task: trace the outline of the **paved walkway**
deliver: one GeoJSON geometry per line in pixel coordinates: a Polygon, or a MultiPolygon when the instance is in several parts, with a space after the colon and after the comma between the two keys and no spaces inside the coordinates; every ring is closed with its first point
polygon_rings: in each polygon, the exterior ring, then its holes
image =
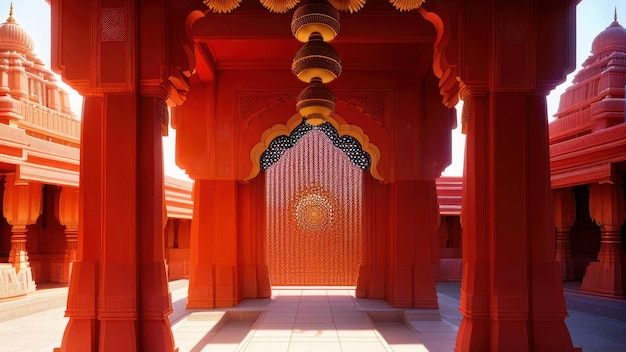
{"type": "MultiPolygon", "coordinates": [[[[217,351],[276,352],[306,351],[345,352],[401,352],[410,351],[451,352],[462,316],[458,312],[458,297],[459,283],[438,283],[439,310],[402,310],[391,308],[385,301],[354,298],[352,288],[340,287],[315,288],[287,287],[273,288],[273,299],[245,300],[236,307],[228,309],[200,310],[186,310],[187,280],[170,282],[174,312],[170,317],[176,344],[181,352],[217,351]]],[[[0,352],[49,351],[59,346],[67,320],[64,316],[66,288],[52,288],[40,290],[23,298],[0,302],[0,352]]],[[[566,321],[576,347],[582,347],[585,352],[599,352],[626,351],[626,317],[620,320],[569,309],[570,316],[566,321]]],[[[626,301],[597,298],[606,301],[616,311],[626,306],[626,301]]],[[[569,307],[570,296],[580,295],[575,288],[565,292],[569,307]]]]}

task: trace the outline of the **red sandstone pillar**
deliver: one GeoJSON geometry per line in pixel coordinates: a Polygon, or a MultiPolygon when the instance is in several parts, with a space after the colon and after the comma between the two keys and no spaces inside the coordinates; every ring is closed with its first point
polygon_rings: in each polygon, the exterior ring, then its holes
{"type": "Polygon", "coordinates": [[[620,296],[626,295],[626,256],[622,246],[621,231],[626,215],[621,177],[615,177],[612,183],[595,183],[590,185],[590,197],[589,204],[591,217],[601,228],[601,240],[598,261],[590,263],[587,268],[581,287],[582,290],[620,296]]]}
{"type": "Polygon", "coordinates": [[[433,261],[433,247],[438,251],[437,241],[438,237],[438,210],[435,181],[397,181],[391,184],[391,190],[389,214],[390,222],[389,234],[390,238],[389,278],[388,301],[395,307],[426,308],[438,308],[433,261]]]}
{"type": "Polygon", "coordinates": [[[387,269],[389,252],[388,229],[389,224],[388,213],[389,209],[388,202],[390,186],[381,183],[369,175],[365,174],[363,181],[363,224],[364,238],[363,263],[360,267],[355,294],[358,297],[377,299],[387,299],[387,293],[388,271],[387,269]]]}
{"type": "Polygon", "coordinates": [[[53,64],[69,83],[86,95],[82,118],[79,226],[77,257],[70,280],[67,315],[69,319],[61,347],[61,351],[174,351],[173,338],[167,316],[171,310],[163,252],[163,178],[161,131],[167,124],[167,107],[164,100],[170,88],[168,80],[169,66],[167,60],[170,49],[167,28],[169,1],[124,1],[79,2],[60,0],[51,2],[52,18],[53,64]]]}
{"type": "Polygon", "coordinates": [[[161,351],[174,351],[173,340],[168,317],[171,311],[171,299],[168,291],[163,250],[163,179],[161,137],[161,121],[168,112],[164,102],[157,98],[141,98],[137,107],[136,94],[108,94],[101,98],[86,97],[82,126],[80,206],[79,243],[76,263],[71,276],[67,314],[70,318],[61,347],[61,351],[136,351],[140,350],[161,351]]]}
{"type": "Polygon", "coordinates": [[[60,223],[65,226],[65,231],[66,245],[64,259],[64,268],[62,283],[68,283],[71,275],[72,267],[73,263],[76,259],[79,216],[79,192],[78,188],[70,187],[62,187],[59,199],[58,212],[57,217],[60,223]]]}
{"type": "Polygon", "coordinates": [[[240,301],[238,284],[237,249],[238,220],[237,215],[238,181],[195,180],[193,193],[194,205],[190,243],[190,278],[187,308],[211,308],[232,307],[240,301]]]}
{"type": "Polygon", "coordinates": [[[463,245],[462,256],[464,264],[460,294],[460,311],[464,317],[459,328],[456,344],[455,351],[489,351],[490,285],[489,246],[490,241],[487,221],[489,212],[485,207],[487,202],[489,184],[490,180],[486,177],[487,165],[486,155],[488,143],[486,136],[488,130],[486,118],[488,107],[488,102],[486,94],[475,94],[464,99],[463,114],[473,116],[469,121],[464,121],[467,134],[466,138],[462,206],[463,245]]]}
{"type": "Polygon", "coordinates": [[[137,118],[138,147],[137,174],[137,235],[139,278],[139,346],[146,351],[174,351],[174,341],[168,316],[172,313],[171,301],[165,265],[164,238],[164,215],[166,218],[164,203],[164,180],[162,138],[162,127],[167,125],[169,119],[167,106],[164,100],[156,97],[141,97],[139,101],[139,114],[137,118]]]}
{"type": "Polygon", "coordinates": [[[21,288],[25,293],[34,291],[36,287],[33,280],[26,247],[27,237],[27,226],[35,223],[42,212],[42,185],[36,182],[26,183],[16,183],[16,178],[15,174],[7,174],[5,178],[5,186],[3,204],[4,216],[9,224],[12,225],[11,246],[9,257],[9,261],[15,268],[21,288]]]}
{"type": "Polygon", "coordinates": [[[560,267],[555,258],[554,213],[549,171],[549,159],[546,94],[565,78],[565,73],[574,69],[575,51],[571,44],[574,36],[575,1],[502,1],[474,0],[462,2],[459,17],[459,70],[464,100],[464,126],[467,132],[463,203],[463,249],[464,269],[461,288],[460,309],[463,315],[456,342],[455,351],[573,351],[573,346],[564,319],[567,315],[563,293],[560,267]]]}
{"type": "MultiPolygon", "coordinates": [[[[137,103],[135,94],[105,94],[103,115],[99,116],[84,116],[86,118],[101,120],[100,131],[103,148],[101,156],[83,154],[81,160],[100,157],[102,161],[101,172],[101,182],[93,188],[85,191],[85,197],[95,191],[102,192],[102,211],[99,215],[102,220],[102,244],[99,271],[97,309],[97,316],[99,324],[98,339],[98,347],[100,351],[116,351],[123,350],[134,351],[138,345],[137,319],[139,312],[138,302],[139,286],[137,222],[138,199],[137,189],[138,175],[137,138],[138,134],[137,103]]],[[[90,202],[89,198],[82,198],[80,202],[90,202]]]]}
{"type": "Polygon", "coordinates": [[[564,323],[566,314],[559,267],[554,258],[555,243],[552,201],[549,178],[549,158],[545,96],[522,93],[476,93],[465,99],[468,110],[465,182],[463,202],[463,227],[464,233],[463,256],[465,264],[461,290],[460,309],[464,316],[458,333],[456,351],[572,351],[571,339],[564,323]]]}
{"type": "Polygon", "coordinates": [[[81,128],[79,207],[79,223],[76,260],[73,264],[68,293],[67,307],[65,315],[70,318],[64,333],[60,351],[71,352],[96,351],[98,347],[98,337],[99,325],[96,313],[100,265],[104,220],[101,215],[104,211],[104,195],[101,191],[101,184],[106,176],[104,162],[101,156],[104,148],[104,137],[101,128],[104,111],[104,99],[100,97],[85,97],[84,101],[81,128]]]}
{"type": "Polygon", "coordinates": [[[269,274],[265,259],[265,250],[264,246],[265,238],[265,179],[263,172],[248,183],[239,185],[239,246],[238,250],[239,266],[239,275],[241,282],[241,299],[254,298],[262,298],[271,297],[271,290],[269,274]]]}
{"type": "Polygon", "coordinates": [[[561,265],[562,280],[574,280],[574,263],[572,259],[570,242],[571,230],[576,218],[576,204],[574,194],[572,190],[568,188],[562,189],[554,190],[554,207],[556,231],[556,261],[561,265]]]}

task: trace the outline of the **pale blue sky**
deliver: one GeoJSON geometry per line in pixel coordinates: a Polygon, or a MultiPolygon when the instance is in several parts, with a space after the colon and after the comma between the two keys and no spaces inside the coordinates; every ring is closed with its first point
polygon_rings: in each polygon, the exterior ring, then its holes
{"type": "MultiPolygon", "coordinates": [[[[582,0],[577,7],[577,55],[576,72],[580,69],[582,63],[589,55],[592,42],[596,35],[606,28],[613,20],[614,9],[617,8],[618,20],[622,25],[626,25],[626,0],[582,0]]],[[[14,17],[19,24],[29,32],[35,42],[35,54],[50,66],[50,5],[44,0],[18,0],[13,2],[14,12],[14,17]]],[[[459,133],[460,127],[453,132],[453,164],[446,170],[445,175],[462,175],[463,159],[464,137],[459,133]]],[[[548,115],[552,116],[556,112],[560,95],[570,83],[575,73],[568,75],[568,80],[552,92],[548,98],[548,115]]],[[[164,147],[166,154],[166,164],[173,164],[173,136],[164,139],[164,147]]],[[[70,98],[72,107],[76,114],[80,115],[82,100],[77,94],[72,94],[70,98]]],[[[8,18],[10,1],[0,0],[0,18],[8,18]]],[[[172,170],[170,165],[170,171],[166,172],[173,176],[181,175],[178,171],[172,170]]]]}

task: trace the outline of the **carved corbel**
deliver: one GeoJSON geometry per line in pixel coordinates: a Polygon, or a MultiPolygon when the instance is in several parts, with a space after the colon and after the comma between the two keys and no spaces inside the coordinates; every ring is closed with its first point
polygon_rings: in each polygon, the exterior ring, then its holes
{"type": "Polygon", "coordinates": [[[433,4],[433,10],[429,11],[423,6],[418,10],[421,15],[435,27],[437,34],[433,48],[433,70],[439,81],[440,94],[443,96],[442,101],[447,108],[454,108],[459,101],[459,86],[456,57],[454,55],[456,52],[456,43],[457,39],[454,34],[456,29],[456,24],[451,22],[450,18],[454,18],[454,13],[445,14],[443,10],[437,8],[433,4]]]}
{"type": "Polygon", "coordinates": [[[170,17],[169,29],[170,46],[169,63],[169,73],[168,78],[169,84],[168,105],[173,106],[183,104],[186,100],[186,96],[190,89],[190,77],[196,73],[197,62],[196,61],[195,44],[193,40],[191,32],[193,24],[199,19],[204,17],[204,13],[194,6],[198,5],[194,3],[187,6],[172,4],[171,10],[175,15],[170,17]]]}
{"type": "Polygon", "coordinates": [[[614,180],[608,182],[594,183],[589,186],[590,193],[589,204],[590,216],[595,223],[608,231],[619,231],[624,223],[626,215],[624,203],[624,197],[622,187],[622,179],[614,176],[614,180]]]}

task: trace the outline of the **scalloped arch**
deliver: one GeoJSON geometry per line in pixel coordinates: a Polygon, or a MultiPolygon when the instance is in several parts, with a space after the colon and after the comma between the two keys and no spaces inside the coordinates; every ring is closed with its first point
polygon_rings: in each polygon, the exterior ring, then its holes
{"type": "MultiPolygon", "coordinates": [[[[255,178],[261,170],[260,161],[262,153],[266,150],[274,139],[280,136],[289,136],[294,129],[302,122],[302,116],[297,113],[292,116],[285,124],[276,124],[263,132],[261,136],[260,141],[253,146],[250,152],[250,158],[252,165],[252,169],[249,175],[242,180],[247,182],[255,178]]],[[[381,158],[381,152],[377,146],[369,142],[369,138],[360,127],[351,124],[341,123],[331,116],[327,120],[337,131],[340,137],[346,135],[355,138],[361,145],[362,149],[370,155],[372,159],[370,170],[371,175],[380,182],[384,182],[384,178],[379,172],[377,167],[381,158]]]]}

